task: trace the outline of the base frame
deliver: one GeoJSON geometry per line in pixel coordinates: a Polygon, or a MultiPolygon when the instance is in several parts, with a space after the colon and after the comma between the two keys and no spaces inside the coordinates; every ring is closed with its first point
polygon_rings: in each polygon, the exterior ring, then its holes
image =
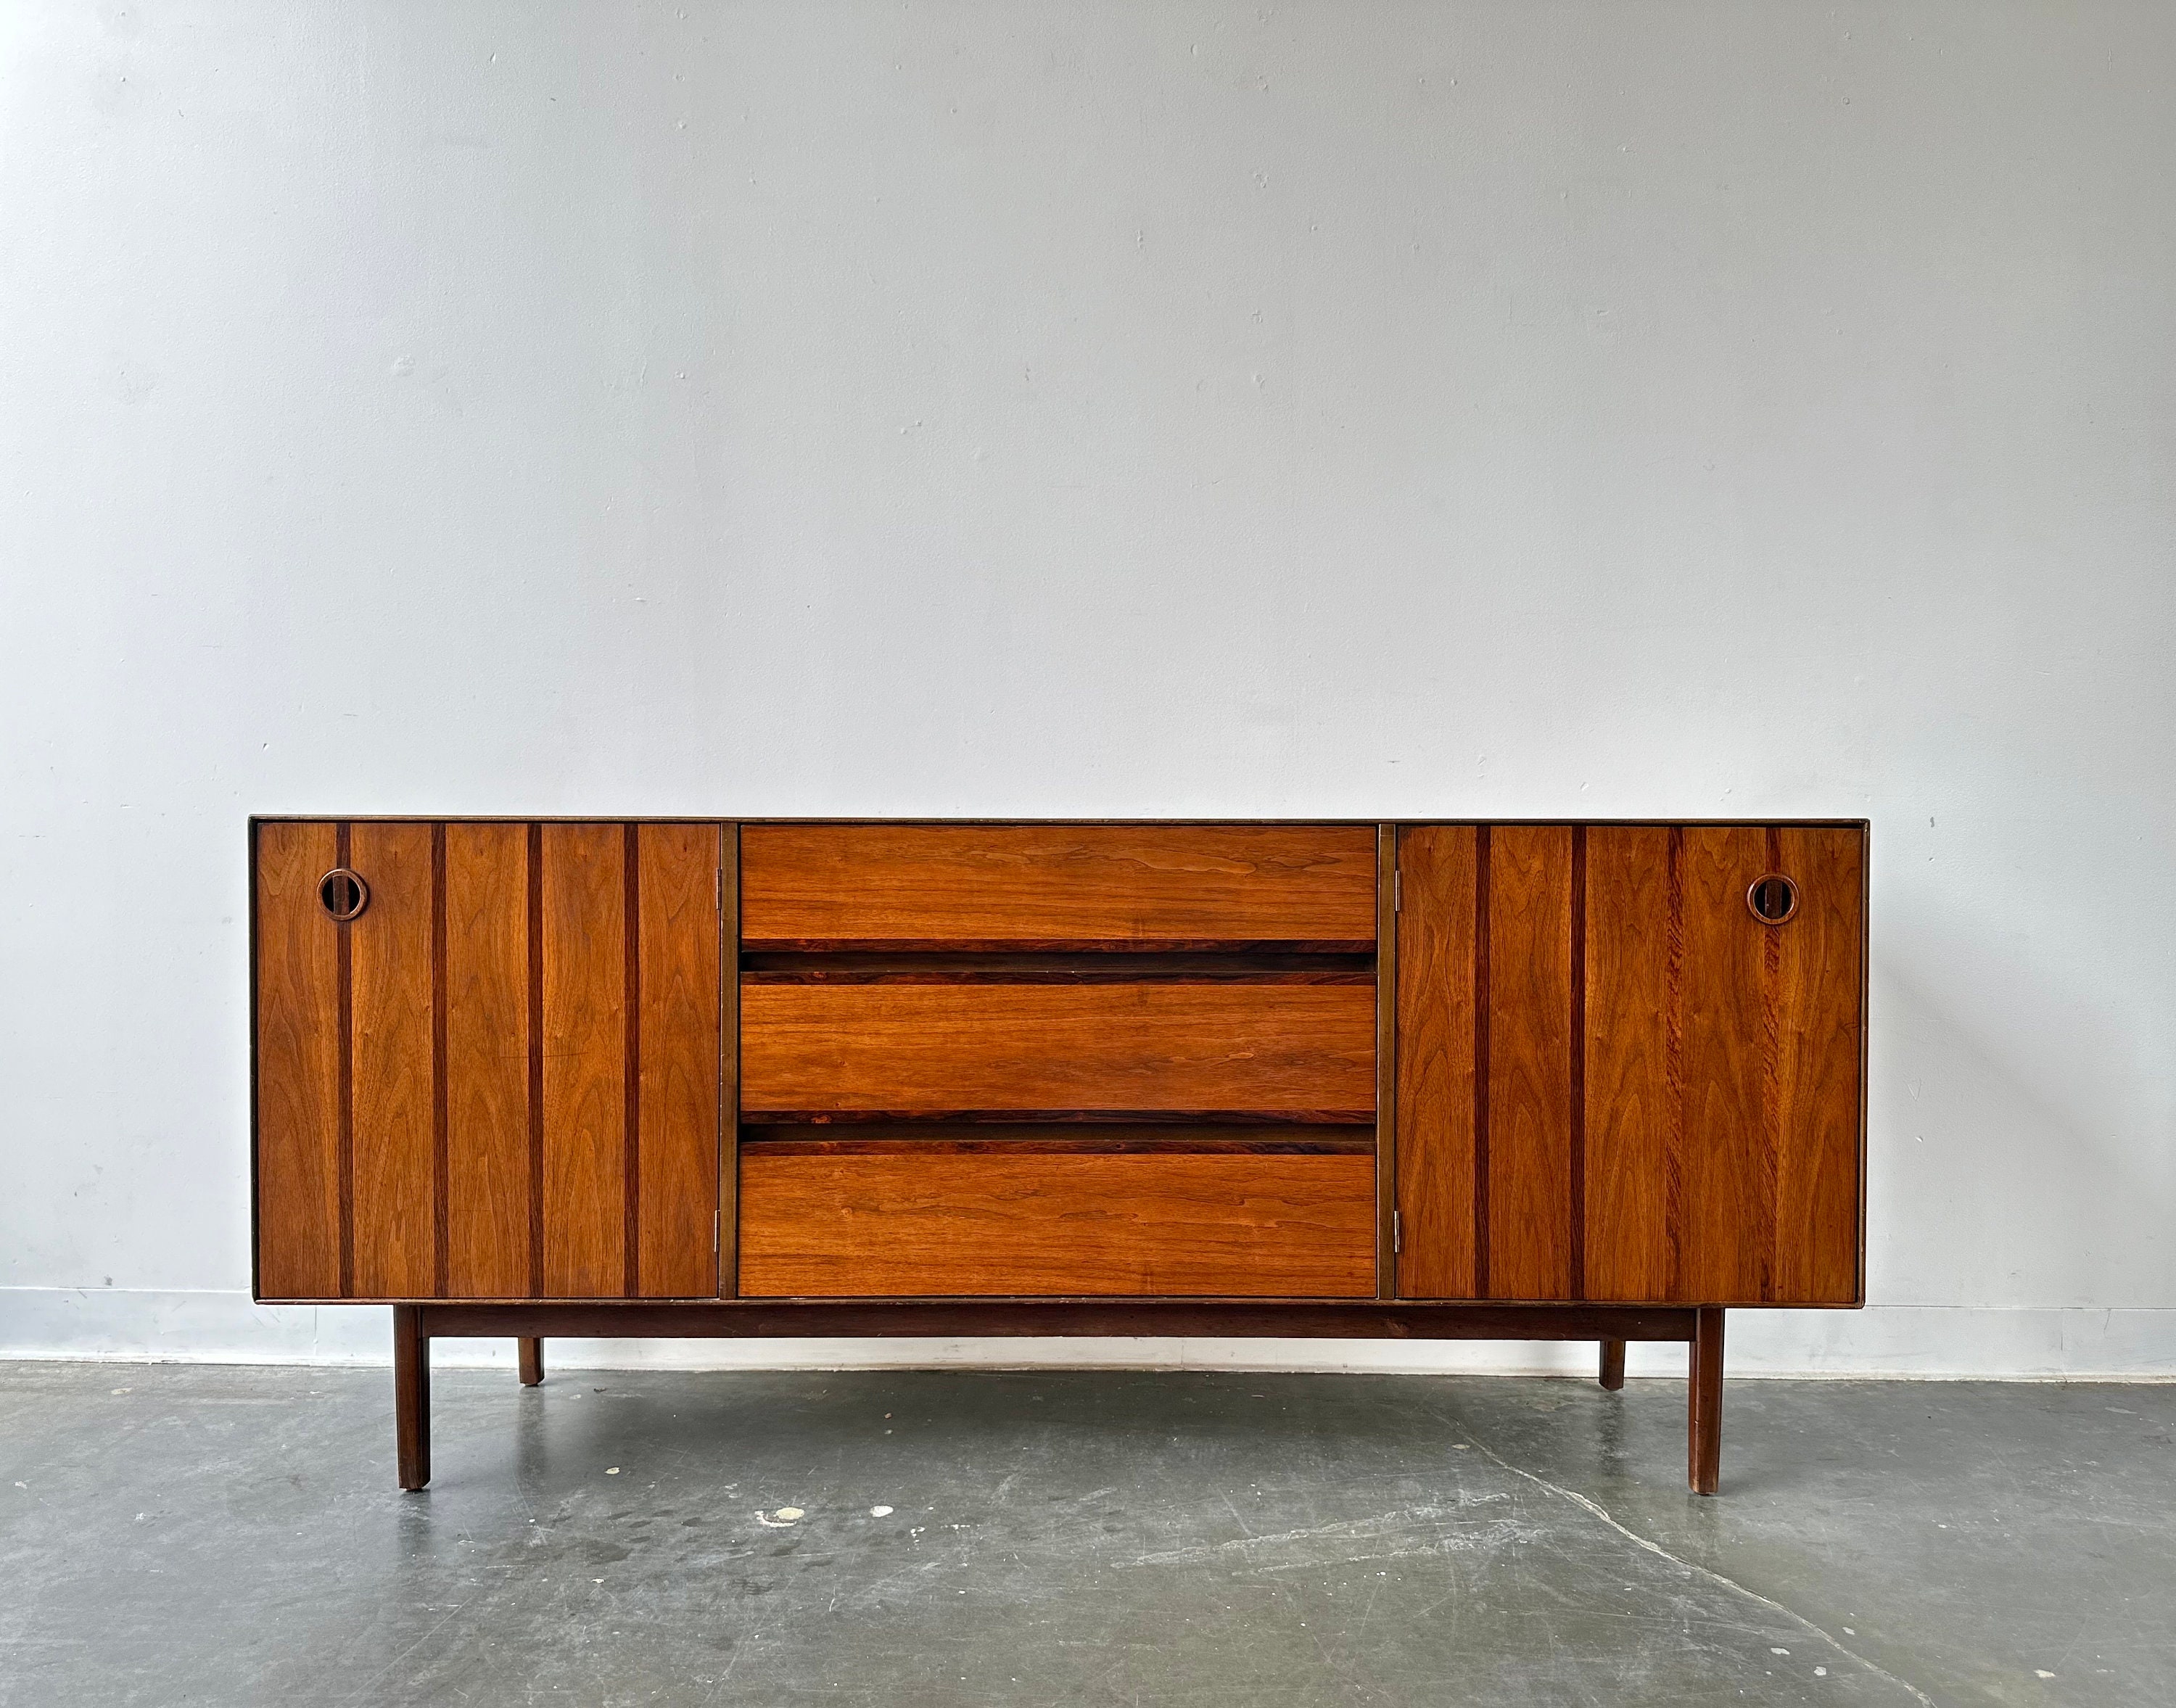
{"type": "Polygon", "coordinates": [[[1690,1348],[1688,1392],[1688,1485],[1696,1494],[1712,1495],[1719,1487],[1724,1309],[1721,1307],[1358,1301],[990,1299],[509,1303],[421,1302],[394,1305],[397,1463],[401,1488],[417,1491],[429,1483],[428,1344],[433,1339],[514,1337],[520,1343],[520,1380],[531,1387],[542,1380],[542,1338],[751,1338],[857,1336],[1140,1336],[1328,1338],[1410,1340],[1542,1339],[1599,1341],[1602,1387],[1621,1389],[1627,1341],[1684,1342],[1690,1348]]]}

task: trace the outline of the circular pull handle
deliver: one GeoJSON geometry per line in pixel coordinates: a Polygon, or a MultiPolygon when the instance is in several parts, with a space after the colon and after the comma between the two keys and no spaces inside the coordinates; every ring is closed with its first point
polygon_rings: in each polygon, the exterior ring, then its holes
{"type": "Polygon", "coordinates": [[[347,868],[339,868],[327,873],[319,882],[318,893],[324,909],[335,921],[348,922],[356,917],[368,906],[369,888],[359,874],[347,868]]]}
{"type": "Polygon", "coordinates": [[[1766,925],[1782,925],[1794,916],[1800,902],[1798,887],[1792,878],[1779,873],[1768,873],[1755,879],[1747,890],[1747,906],[1755,918],[1766,925]]]}

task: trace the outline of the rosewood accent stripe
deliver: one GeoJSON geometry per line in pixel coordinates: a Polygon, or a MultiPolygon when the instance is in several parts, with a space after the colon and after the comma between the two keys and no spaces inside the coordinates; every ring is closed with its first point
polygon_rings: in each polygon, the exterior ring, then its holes
{"type": "Polygon", "coordinates": [[[431,855],[431,992],[432,1043],[433,1194],[434,1198],[434,1293],[442,1298],[449,1294],[450,1263],[448,1010],[448,901],[446,826],[440,822],[432,825],[431,855]]]}
{"type": "MultiPolygon", "coordinates": [[[[337,1142],[339,1195],[339,1281],[340,1295],[351,1297],[355,1290],[354,1258],[353,1032],[353,967],[350,925],[344,922],[336,926],[339,1050],[340,1053],[337,1142]]],[[[342,820],[335,826],[335,865],[347,868],[351,857],[350,824],[342,820]]]]}
{"type": "Polygon", "coordinates": [[[1572,826],[1570,938],[1569,1144],[1570,1296],[1576,1301],[1586,1297],[1586,964],[1587,835],[1584,824],[1572,826]]]}
{"type": "Polygon", "coordinates": [[[1490,999],[1490,883],[1492,857],[1490,827],[1485,824],[1476,827],[1476,895],[1474,987],[1474,1272],[1476,1297],[1486,1298],[1490,1292],[1489,1266],[1490,1189],[1489,1156],[1490,999]]]}
{"type": "Polygon", "coordinates": [[[741,955],[739,981],[743,985],[1209,983],[1375,985],[1377,976],[1375,955],[1305,955],[1236,951],[1188,955],[1141,952],[1091,954],[1016,953],[973,955],[947,952],[873,954],[861,952],[749,952],[741,955]]]}
{"type": "Polygon", "coordinates": [[[542,824],[535,822],[528,825],[525,868],[528,981],[529,1252],[529,1291],[533,1297],[542,1296],[544,1276],[543,1191],[544,1188],[543,1007],[544,956],[542,912],[542,824]]]}
{"type": "Polygon", "coordinates": [[[632,1298],[640,1294],[639,1240],[640,1233],[639,1196],[641,1020],[640,857],[639,825],[629,821],[623,830],[623,924],[624,1101],[623,1203],[623,1262],[624,1296],[632,1298]]]}

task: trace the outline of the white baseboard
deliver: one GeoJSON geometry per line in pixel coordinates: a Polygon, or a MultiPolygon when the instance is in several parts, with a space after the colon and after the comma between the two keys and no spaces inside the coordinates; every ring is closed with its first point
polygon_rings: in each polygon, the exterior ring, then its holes
{"type": "MultiPolygon", "coordinates": [[[[2176,1380],[2176,1309],[1886,1306],[1854,1312],[1737,1311],[1729,1319],[1728,1367],[1733,1375],[2176,1380]]],[[[553,1363],[569,1368],[1108,1368],[1441,1373],[1588,1373],[1595,1355],[1585,1343],[1118,1338],[1050,1339],[966,1337],[947,1339],[561,1341],[553,1363]]],[[[229,1291],[84,1290],[0,1287],[0,1357],[237,1363],[386,1364],[389,1357],[389,1315],[384,1307],[264,1307],[229,1291]]],[[[449,1366],[510,1364],[511,1341],[440,1341],[433,1361],[449,1366]]],[[[1630,1374],[1684,1373],[1682,1346],[1633,1345],[1627,1363],[1630,1374]]]]}

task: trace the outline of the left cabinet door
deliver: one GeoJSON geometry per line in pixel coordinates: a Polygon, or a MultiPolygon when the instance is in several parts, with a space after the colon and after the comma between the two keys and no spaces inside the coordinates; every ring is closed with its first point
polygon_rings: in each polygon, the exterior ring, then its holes
{"type": "Polygon", "coordinates": [[[715,824],[265,821],[253,825],[257,1296],[268,1300],[715,1297],[723,1052],[721,976],[730,830],[715,824]]]}

